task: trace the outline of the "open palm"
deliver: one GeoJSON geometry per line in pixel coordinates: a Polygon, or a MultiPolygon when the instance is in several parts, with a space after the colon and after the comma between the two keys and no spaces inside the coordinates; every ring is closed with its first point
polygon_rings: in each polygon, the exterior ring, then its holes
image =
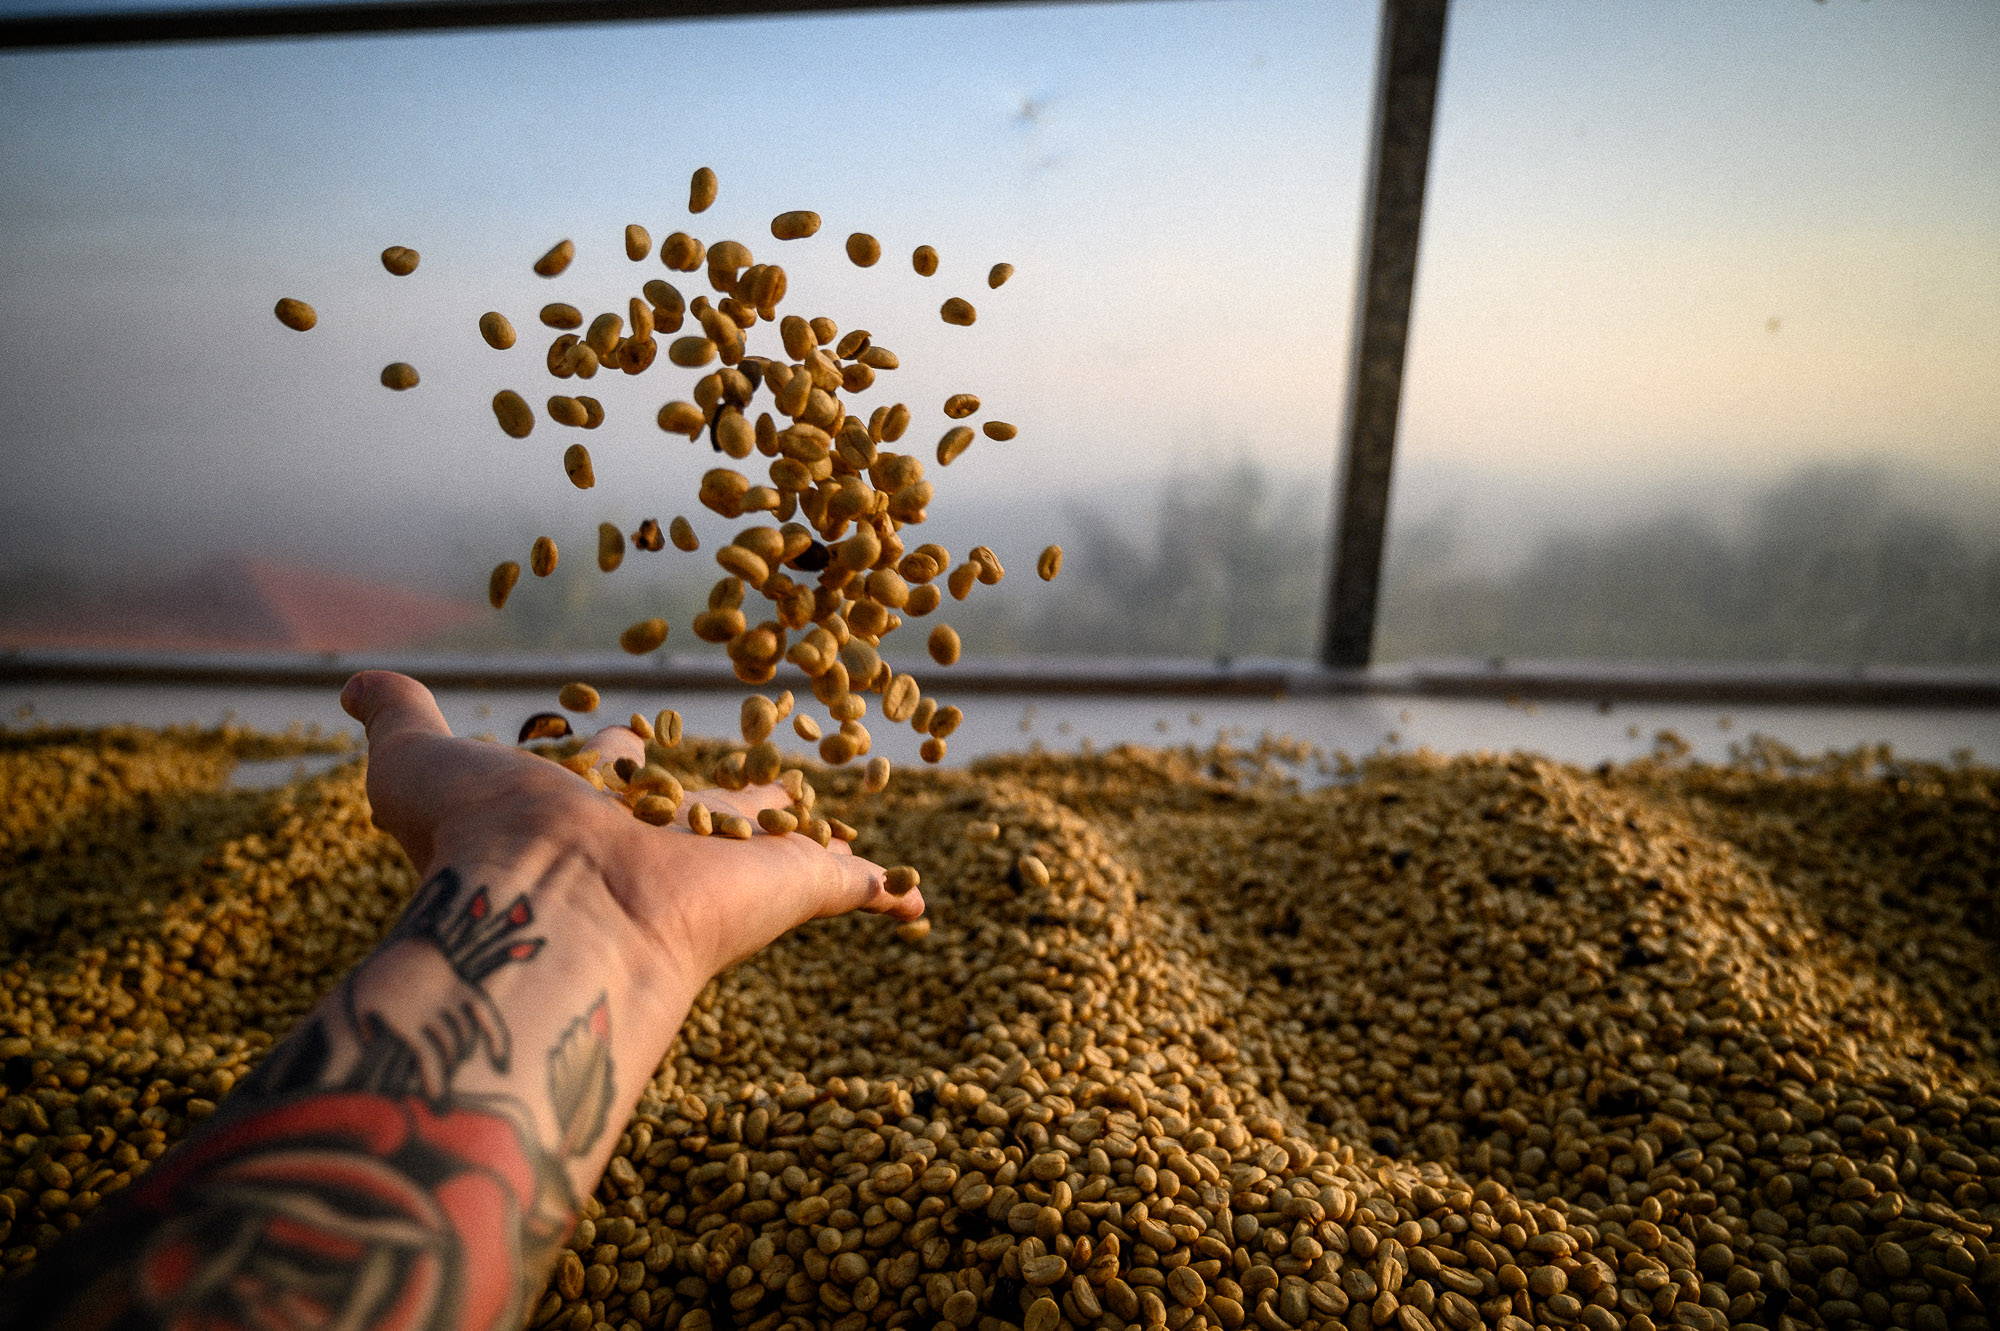
{"type": "MultiPolygon", "coordinates": [[[[342,693],[343,706],[365,726],[369,741],[368,792],[376,824],[396,838],[424,874],[462,845],[565,846],[594,864],[621,909],[675,961],[706,975],[716,974],[807,920],[861,910],[914,920],[925,909],[920,891],[892,897],[884,888],[882,867],[850,853],[842,841],[824,849],[807,836],[757,834],[747,841],[694,835],[685,825],[685,804],[694,801],[753,820],[763,808],[785,806],[790,799],[779,786],[691,791],[675,824],[661,828],[640,822],[616,799],[568,770],[526,752],[493,743],[453,737],[429,690],[408,676],[371,670],[355,676],[342,693]]],[[[643,759],[644,743],[627,727],[613,726],[588,741],[607,764],[621,757],[643,759]]]]}

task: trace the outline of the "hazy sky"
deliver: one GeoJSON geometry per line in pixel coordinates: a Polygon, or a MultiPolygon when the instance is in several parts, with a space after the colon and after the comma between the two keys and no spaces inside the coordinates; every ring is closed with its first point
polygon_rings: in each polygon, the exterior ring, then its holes
{"type": "MultiPolygon", "coordinates": [[[[499,387],[549,394],[534,311],[548,299],[614,309],[660,266],[624,260],[622,226],[685,227],[685,178],[703,162],[720,172],[722,200],[694,229],[786,263],[794,308],[869,329],[906,364],[860,404],[900,398],[920,408],[911,439],[934,440],[945,394],[971,389],[1023,432],[1011,445],[980,443],[943,477],[935,512],[1021,559],[1080,501],[1140,514],[1161,471],[1246,455],[1311,482],[1329,473],[1341,412],[1373,47],[1374,5],[1348,0],[1190,0],[0,56],[0,483],[30,514],[0,536],[7,565],[252,540],[452,570],[491,566],[481,524],[538,513],[561,535],[685,508],[712,455],[656,430],[652,413],[694,378],[670,367],[594,381],[613,420],[591,438],[600,488],[571,491],[557,461],[574,434],[545,422],[525,443],[501,437],[484,404],[499,387]],[[780,246],[765,229],[772,213],[803,206],[825,215],[819,238],[780,246]],[[509,312],[524,340],[505,355],[479,343],[473,321],[488,307],[509,312]],[[544,282],[527,265],[560,235],[580,245],[571,274],[544,282]],[[300,337],[270,317],[281,293],[311,300],[322,324],[300,337]],[[839,250],[851,229],[879,234],[889,257],[862,273],[839,250]],[[415,278],[389,278],[374,256],[392,242],[424,252],[415,278]],[[424,385],[394,396],[374,381],[387,360],[414,361],[424,385]],[[944,327],[935,308],[954,293],[979,305],[976,328],[944,327]],[[929,281],[906,262],[919,241],[945,256],[929,281]],[[1004,258],[1020,273],[1002,292],[984,289],[986,266],[1004,258]]],[[[2000,44],[2000,7],[1988,2],[1459,0],[1452,19],[1407,389],[1403,512],[1457,499],[1495,529],[1619,503],[1659,503],[1716,474],[1771,474],[1804,460],[1881,451],[1991,487],[2000,473],[2000,44]]]]}
{"type": "Polygon", "coordinates": [[[1792,457],[1868,447],[1989,473],[2000,465],[2000,4],[1842,2],[1503,4],[1456,5],[1440,109],[1410,381],[1411,447],[1497,454],[1512,464],[1573,462],[1608,449],[1658,467],[1739,456],[1792,457]]]}
{"type": "Polygon", "coordinates": [[[613,420],[591,440],[601,486],[581,495],[562,482],[556,426],[518,444],[499,435],[484,404],[498,387],[548,394],[533,312],[548,299],[612,309],[662,268],[622,257],[622,225],[640,220],[658,236],[683,225],[688,172],[711,163],[724,183],[698,234],[739,237],[791,270],[792,308],[867,327],[904,358],[892,392],[922,408],[912,440],[934,442],[946,394],[971,389],[1023,432],[1012,446],[980,446],[953,467],[938,513],[1032,489],[1056,509],[1071,495],[1124,492],[1175,452],[1239,440],[1275,458],[1324,448],[1337,409],[1371,33],[1366,8],[1228,2],[927,13],[0,57],[4,301],[0,483],[145,526],[202,513],[223,525],[304,492],[322,509],[420,499],[441,532],[497,507],[540,508],[570,528],[687,505],[711,454],[658,432],[653,412],[695,377],[662,364],[640,379],[596,380],[613,420]],[[766,229],[771,214],[801,206],[825,215],[819,238],[780,247],[766,229]],[[487,307],[507,311],[528,336],[505,356],[479,343],[473,321],[487,307]],[[533,277],[528,263],[558,236],[576,237],[581,257],[558,282],[533,277]],[[269,306],[287,292],[314,302],[322,324],[305,337],[280,328],[269,306]],[[890,258],[863,273],[841,256],[842,238],[857,227],[880,235],[890,258]],[[374,375],[390,359],[410,359],[426,377],[416,392],[392,397],[374,375]],[[415,278],[391,279],[374,256],[393,241],[426,255],[415,278]],[[943,326],[936,307],[954,293],[978,302],[975,329],[943,326]],[[906,256],[921,241],[945,256],[937,278],[917,277],[906,256]],[[1015,262],[1020,275],[997,294],[982,279],[994,260],[1015,262]]]}

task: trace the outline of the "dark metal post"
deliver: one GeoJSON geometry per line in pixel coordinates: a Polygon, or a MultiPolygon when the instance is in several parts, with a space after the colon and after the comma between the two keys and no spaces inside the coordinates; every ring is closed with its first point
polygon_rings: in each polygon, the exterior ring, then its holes
{"type": "Polygon", "coordinates": [[[1395,439],[1448,0],[1383,0],[1376,77],[1375,106],[1345,429],[1334,494],[1333,547],[1322,625],[1322,663],[1334,668],[1365,668],[1372,660],[1395,439]]]}

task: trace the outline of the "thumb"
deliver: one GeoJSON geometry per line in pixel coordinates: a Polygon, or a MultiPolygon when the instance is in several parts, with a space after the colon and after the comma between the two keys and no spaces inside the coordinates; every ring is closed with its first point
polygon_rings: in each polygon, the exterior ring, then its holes
{"type": "Polygon", "coordinates": [[[364,726],[371,747],[402,734],[424,734],[449,737],[451,732],[430,691],[414,678],[393,672],[374,670],[357,673],[345,685],[340,696],[342,708],[364,726]]]}

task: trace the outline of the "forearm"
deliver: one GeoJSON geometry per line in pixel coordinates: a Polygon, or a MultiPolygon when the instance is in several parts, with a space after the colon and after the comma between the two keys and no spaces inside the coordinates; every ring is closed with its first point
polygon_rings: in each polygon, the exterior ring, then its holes
{"type": "Polygon", "coordinates": [[[206,1312],[220,1325],[338,1321],[359,1327],[425,1324],[414,1308],[477,1310],[462,1326],[518,1326],[568,1234],[579,1198],[595,1186],[625,1120],[685,1015],[700,978],[661,973],[660,952],[638,933],[587,864],[531,843],[504,851],[492,846],[443,848],[422,889],[390,936],[276,1048],[209,1121],[85,1230],[49,1255],[5,1324],[30,1326],[93,1322],[108,1311],[166,1323],[206,1312]]]}

